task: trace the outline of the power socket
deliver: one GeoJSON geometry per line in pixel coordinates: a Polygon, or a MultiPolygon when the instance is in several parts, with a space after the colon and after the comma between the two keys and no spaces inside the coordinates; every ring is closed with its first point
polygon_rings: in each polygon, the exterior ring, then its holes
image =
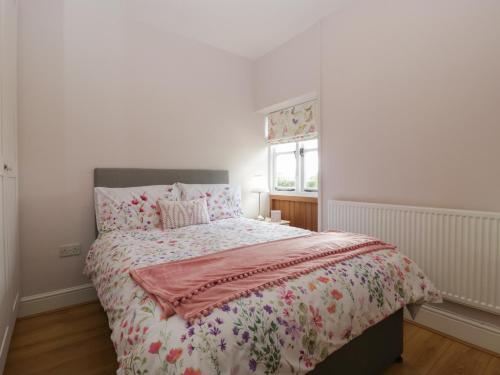
{"type": "Polygon", "coordinates": [[[76,256],[80,254],[81,252],[81,245],[79,244],[69,244],[65,245],[61,245],[59,248],[59,256],[62,257],[76,256]]]}

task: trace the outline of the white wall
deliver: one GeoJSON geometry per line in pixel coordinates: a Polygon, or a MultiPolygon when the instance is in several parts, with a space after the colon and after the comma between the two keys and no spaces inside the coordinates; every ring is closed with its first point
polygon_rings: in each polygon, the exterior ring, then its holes
{"type": "MultiPolygon", "coordinates": [[[[254,63],[186,39],[150,27],[134,19],[133,9],[118,6],[118,0],[102,1],[25,0],[20,3],[20,200],[24,295],[81,284],[86,281],[82,274],[83,257],[60,259],[57,254],[59,244],[80,242],[85,250],[93,239],[91,168],[102,166],[182,168],[229,168],[233,182],[244,184],[247,176],[265,172],[266,151],[262,140],[262,118],[253,112],[314,92],[321,92],[322,178],[323,213],[328,198],[499,211],[500,109],[500,3],[494,0],[353,1],[312,28],[254,63]]],[[[256,197],[246,194],[246,209],[256,207],[256,197]]]]}
{"type": "Polygon", "coordinates": [[[290,51],[319,48],[321,72],[319,79],[321,106],[321,203],[323,214],[323,227],[326,227],[327,199],[340,199],[478,210],[500,211],[500,170],[497,165],[500,158],[500,2],[493,0],[468,0],[416,1],[378,0],[374,1],[352,1],[341,10],[325,18],[314,30],[320,30],[320,42],[304,33],[256,62],[259,74],[255,89],[258,108],[267,107],[304,93],[310,88],[302,82],[312,82],[312,65],[300,70],[290,51]],[[290,81],[294,75],[297,81],[297,88],[290,81]],[[300,48],[296,48],[297,41],[303,41],[300,48]]]}
{"type": "Polygon", "coordinates": [[[493,0],[427,0],[417,1],[380,0],[374,1],[354,2],[342,11],[322,21],[321,101],[322,123],[323,208],[330,198],[475,210],[500,211],[500,49],[500,2],[493,0]]]}
{"type": "MultiPolygon", "coordinates": [[[[266,174],[266,151],[263,139],[263,117],[254,112],[251,62],[193,41],[157,30],[135,20],[133,9],[120,6],[120,0],[104,1],[23,0],[20,4],[20,120],[19,136],[21,244],[23,259],[23,296],[78,285],[88,281],[82,274],[85,253],[94,237],[92,197],[92,171],[94,167],[209,168],[229,169],[231,182],[248,186],[250,176],[257,173],[266,174]],[[81,243],[84,253],[80,257],[58,258],[58,245],[75,242],[81,243]]],[[[257,196],[245,193],[244,208],[249,215],[254,215],[257,208],[257,196]]]]}
{"type": "Polygon", "coordinates": [[[269,53],[258,59],[254,64],[255,108],[260,111],[266,109],[270,111],[276,106],[283,108],[288,104],[293,105],[295,101],[301,102],[310,99],[300,100],[310,95],[319,94],[320,84],[320,25],[318,24],[269,53]]]}

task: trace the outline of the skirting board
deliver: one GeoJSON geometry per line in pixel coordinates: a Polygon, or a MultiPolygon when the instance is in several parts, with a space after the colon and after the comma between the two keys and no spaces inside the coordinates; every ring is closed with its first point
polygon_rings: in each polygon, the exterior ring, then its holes
{"type": "Polygon", "coordinates": [[[4,333],[3,332],[3,337],[0,337],[1,342],[0,343],[0,374],[2,374],[4,369],[9,348],[12,335],[13,335],[14,327],[16,322],[16,318],[18,313],[18,306],[19,294],[17,294],[12,308],[12,313],[10,317],[10,321],[4,333]]]}
{"type": "Polygon", "coordinates": [[[430,306],[424,305],[418,313],[416,319],[411,318],[407,311],[405,311],[405,318],[409,320],[456,338],[460,340],[485,349],[495,353],[500,354],[500,330],[493,327],[465,317],[461,316],[430,306]]]}
{"type": "Polygon", "coordinates": [[[19,317],[24,317],[65,307],[91,301],[97,300],[97,294],[92,284],[89,283],[77,286],[29,296],[22,297],[20,301],[19,312],[19,317]]]}

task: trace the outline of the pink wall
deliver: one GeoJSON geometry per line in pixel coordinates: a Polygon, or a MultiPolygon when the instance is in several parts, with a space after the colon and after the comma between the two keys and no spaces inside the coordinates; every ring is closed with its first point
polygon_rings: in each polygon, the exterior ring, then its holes
{"type": "Polygon", "coordinates": [[[414,1],[380,0],[372,2],[355,2],[342,12],[332,15],[322,22],[321,98],[322,118],[322,176],[323,208],[329,198],[453,208],[500,211],[500,44],[500,2],[492,0],[472,0],[414,1]]]}
{"type": "MultiPolygon", "coordinates": [[[[154,29],[134,19],[134,15],[116,10],[116,2],[47,0],[20,1],[20,103],[19,138],[21,238],[24,295],[77,285],[87,281],[82,275],[83,256],[61,259],[56,255],[60,244],[79,242],[85,250],[93,239],[91,172],[95,166],[183,168],[229,168],[233,182],[246,185],[248,176],[266,171],[266,152],[262,140],[262,117],[253,112],[319,91],[321,95],[322,208],[326,216],[326,201],[330,198],[457,208],[500,211],[500,145],[500,47],[500,3],[495,0],[356,1],[252,64],[252,62],[186,39],[154,29]]],[[[255,197],[246,193],[244,200],[249,215],[256,209],[255,197]]]]}
{"type": "Polygon", "coordinates": [[[193,41],[159,31],[135,20],[133,14],[126,12],[119,2],[46,0],[25,0],[20,3],[20,110],[19,139],[21,240],[24,296],[77,285],[88,282],[82,274],[84,254],[94,238],[92,186],[92,168],[97,167],[209,168],[228,168],[232,182],[244,185],[244,208],[249,216],[257,213],[257,196],[248,192],[249,178],[256,173],[264,174],[267,169],[262,116],[255,113],[253,103],[252,62],[193,41]],[[79,242],[84,252],[80,257],[58,258],[58,245],[79,242]]]}
{"type": "Polygon", "coordinates": [[[327,200],[335,199],[481,210],[500,211],[500,112],[500,2],[493,0],[469,0],[415,1],[379,0],[375,1],[354,1],[326,18],[312,30],[297,37],[256,62],[260,78],[256,80],[256,100],[258,108],[270,106],[304,94],[314,86],[314,67],[321,66],[319,81],[321,109],[321,201],[323,228],[327,223],[327,200]],[[319,48],[320,53],[312,53],[310,61],[299,55],[301,51],[312,51],[319,48]]]}
{"type": "Polygon", "coordinates": [[[298,98],[298,101],[307,94],[319,94],[320,74],[320,28],[318,24],[257,60],[254,64],[255,108],[261,110],[298,98]]]}

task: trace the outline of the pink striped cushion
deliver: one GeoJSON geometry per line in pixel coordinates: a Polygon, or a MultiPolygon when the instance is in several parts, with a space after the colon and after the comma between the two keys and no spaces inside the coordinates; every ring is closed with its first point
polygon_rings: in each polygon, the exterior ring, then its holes
{"type": "Polygon", "coordinates": [[[207,206],[206,198],[194,199],[196,200],[181,201],[159,200],[158,203],[160,210],[161,220],[164,230],[199,224],[208,224],[210,221],[207,206]]]}

